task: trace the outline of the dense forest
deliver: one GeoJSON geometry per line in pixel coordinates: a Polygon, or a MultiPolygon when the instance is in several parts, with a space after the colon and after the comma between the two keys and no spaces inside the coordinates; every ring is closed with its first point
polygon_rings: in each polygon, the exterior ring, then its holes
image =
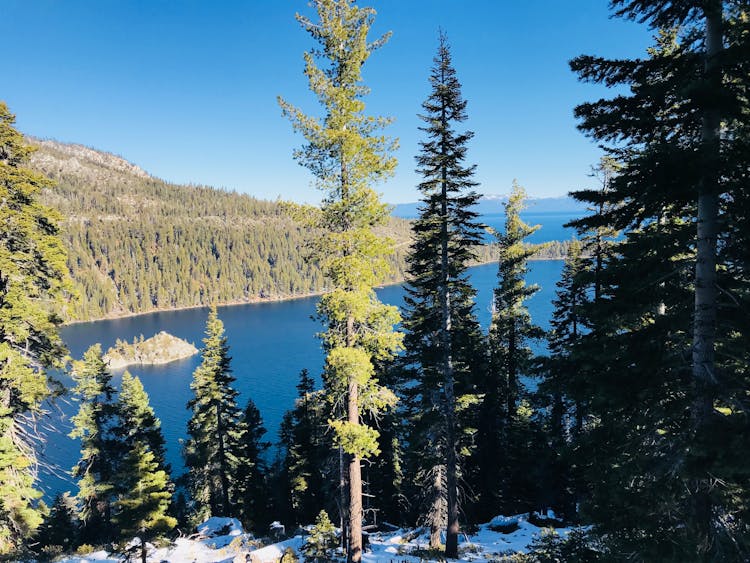
{"type": "MultiPolygon", "coordinates": [[[[327,285],[316,262],[308,259],[313,232],[289,204],[279,201],[264,201],[242,194],[207,187],[175,185],[153,177],[123,159],[82,146],[45,140],[29,139],[39,150],[32,155],[31,166],[53,180],[56,188],[43,191],[40,199],[63,215],[62,231],[71,273],[80,296],[68,313],[68,320],[85,320],[162,309],[295,297],[323,291],[327,285]]],[[[404,280],[406,247],[411,236],[408,220],[393,218],[381,229],[396,241],[396,252],[390,259],[393,269],[385,283],[404,280]]],[[[539,259],[558,259],[564,256],[565,242],[552,243],[539,259]]],[[[485,263],[494,260],[494,248],[489,244],[478,251],[477,262],[485,263]]]]}
{"type": "MultiPolygon", "coordinates": [[[[204,187],[174,185],[152,177],[116,157],[78,146],[42,141],[32,160],[34,167],[55,181],[57,187],[44,193],[42,200],[64,216],[63,233],[71,272],[82,297],[74,305],[72,319],[90,319],[115,314],[146,312],[151,310],[303,295],[324,290],[325,283],[318,268],[305,258],[306,229],[295,221],[280,202],[263,201],[245,195],[204,187]]],[[[394,219],[390,232],[402,241],[408,238],[408,224],[394,219]]],[[[399,275],[396,267],[393,280],[399,275]]]]}
{"type": "Polygon", "coordinates": [[[386,553],[430,560],[483,558],[501,562],[742,562],[750,560],[750,314],[750,11],[741,0],[612,0],[613,14],[648,25],[656,35],[643,59],[615,60],[582,54],[569,64],[580,80],[617,88],[614,95],[576,106],[578,128],[605,152],[593,169],[599,185],[572,193],[590,211],[571,223],[580,236],[569,244],[538,247],[527,242],[538,227],[524,222],[525,189],[515,181],[504,207],[505,223],[493,246],[483,246],[484,228],[474,206],[480,197],[467,122],[470,113],[446,33],[440,31],[433,65],[425,71],[430,91],[419,107],[419,216],[412,222],[394,221],[375,187],[393,175],[396,164],[388,117],[365,114],[362,66],[391,36],[369,37],[376,12],[351,0],[314,0],[315,17],[296,16],[314,46],[304,56],[304,74],[317,105],[312,113],[279,96],[280,110],[304,142],[292,157],[309,169],[324,198],[319,208],[267,202],[204,188],[172,186],[149,177],[125,162],[87,149],[44,143],[34,162],[43,175],[28,166],[33,150],[14,127],[14,115],[0,102],[0,216],[6,225],[0,244],[0,556],[51,559],[75,549],[85,553],[97,546],[146,563],[156,546],[213,517],[230,517],[260,538],[272,530],[299,529],[302,543],[279,554],[279,560],[362,562],[370,531],[398,530],[392,540],[411,547],[386,553]],[[167,465],[161,425],[138,378],[126,373],[118,389],[98,343],[71,367],[76,412],[70,437],[80,440],[80,459],[72,471],[79,491],[58,496],[50,508],[38,499],[32,432],[46,402],[62,392],[45,374],[66,360],[57,329],[75,292],[66,267],[65,236],[73,277],[86,288],[103,287],[98,311],[142,310],[185,299],[187,304],[324,289],[316,309],[325,361],[319,389],[307,369],[300,372],[297,403],[284,417],[275,457],[255,403],[239,404],[227,335],[214,305],[208,315],[200,365],[193,372],[182,476],[167,465]],[[561,249],[566,253],[549,330],[543,330],[526,305],[539,288],[526,283],[530,260],[561,249]],[[480,327],[467,269],[487,256],[490,251],[498,269],[490,327],[480,327]],[[490,532],[507,536],[529,522],[548,530],[519,548],[481,552],[471,539],[490,532]],[[402,309],[379,302],[377,286],[406,278],[406,304],[402,309]],[[55,164],[66,151],[81,170],[71,175],[55,164]],[[195,275],[181,280],[184,262],[195,275]]]}

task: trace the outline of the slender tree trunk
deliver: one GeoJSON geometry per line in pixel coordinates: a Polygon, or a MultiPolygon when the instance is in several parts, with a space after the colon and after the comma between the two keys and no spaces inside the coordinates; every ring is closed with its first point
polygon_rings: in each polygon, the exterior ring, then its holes
{"type": "Polygon", "coordinates": [[[517,386],[516,345],[516,330],[515,319],[509,332],[508,351],[508,357],[506,379],[506,383],[507,387],[506,392],[506,420],[509,424],[516,413],[516,390],[517,386]]]}
{"type": "Polygon", "coordinates": [[[441,468],[438,466],[434,472],[433,481],[433,494],[430,523],[430,538],[429,545],[431,549],[439,549],[441,542],[441,530],[443,526],[443,504],[444,500],[443,493],[443,477],[441,468]]]}
{"type": "MultiPolygon", "coordinates": [[[[457,485],[457,468],[455,414],[454,373],[452,351],[452,326],[450,300],[449,249],[447,171],[444,164],[442,168],[441,198],[441,279],[439,290],[441,325],[442,370],[444,379],[444,406],[446,453],[447,525],[445,554],[449,558],[458,558],[458,535],[459,531],[457,485]]],[[[443,107],[441,117],[444,132],[448,126],[445,106],[443,107]]],[[[445,139],[442,140],[441,151],[444,158],[446,153],[445,139]]],[[[445,83],[444,69],[441,81],[445,83]]]]}
{"type": "Polygon", "coordinates": [[[339,469],[340,473],[339,490],[339,507],[340,517],[341,539],[341,547],[346,553],[348,549],[348,537],[349,539],[348,528],[349,524],[348,517],[348,471],[348,466],[345,460],[346,456],[342,447],[339,447],[339,469]]]}
{"type": "Polygon", "coordinates": [[[217,403],[216,407],[217,425],[217,430],[219,446],[219,464],[221,488],[222,510],[222,515],[227,516],[231,516],[229,509],[229,495],[228,472],[224,439],[224,430],[222,424],[221,409],[221,405],[217,403]]]}
{"type": "Polygon", "coordinates": [[[142,536],[141,539],[141,563],[147,563],[147,554],[148,554],[146,545],[146,541],[144,536],[142,536]]]}
{"type": "MultiPolygon", "coordinates": [[[[348,476],[349,484],[349,545],[347,559],[349,563],[360,563],[362,555],[362,490],[361,461],[358,455],[349,455],[349,472],[348,476]]],[[[358,385],[355,380],[350,380],[348,386],[347,408],[348,422],[354,425],[359,425],[358,385]]],[[[347,346],[354,346],[354,318],[350,316],[347,321],[347,346]]]]}
{"type": "MultiPolygon", "coordinates": [[[[354,563],[361,561],[362,551],[362,490],[361,461],[358,455],[349,455],[349,530],[350,536],[349,540],[348,561],[354,563]]],[[[358,400],[358,388],[357,383],[352,381],[349,385],[348,410],[350,423],[359,423],[358,400]]]]}
{"type": "MultiPolygon", "coordinates": [[[[705,161],[703,178],[699,186],[697,218],[697,248],[695,280],[694,331],[692,357],[692,373],[696,391],[692,413],[695,433],[700,441],[706,426],[713,415],[713,405],[717,383],[715,369],[715,347],[717,312],[717,287],[716,283],[718,218],[719,210],[718,163],[720,156],[720,112],[712,100],[704,111],[702,122],[702,142],[705,161]]],[[[716,97],[721,87],[721,70],[717,57],[723,49],[723,1],[712,0],[705,4],[704,11],[706,22],[706,50],[705,73],[707,82],[716,97]]],[[[698,477],[694,489],[693,512],[703,558],[708,562],[712,541],[712,510],[710,494],[710,477],[698,477]]]]}

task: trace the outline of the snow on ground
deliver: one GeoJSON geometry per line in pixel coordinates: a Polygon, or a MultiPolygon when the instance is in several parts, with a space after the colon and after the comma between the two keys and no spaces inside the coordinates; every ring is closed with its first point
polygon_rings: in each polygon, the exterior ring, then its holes
{"type": "MultiPolygon", "coordinates": [[[[168,547],[149,550],[148,562],[153,563],[169,562],[180,563],[236,563],[248,561],[255,563],[278,563],[287,548],[292,548],[300,559],[304,561],[301,551],[305,540],[303,536],[296,536],[277,543],[261,545],[249,534],[244,532],[237,519],[214,517],[201,524],[195,536],[179,538],[168,547]]],[[[527,514],[508,517],[499,516],[480,526],[474,534],[461,536],[459,544],[460,561],[483,563],[502,555],[526,551],[529,544],[542,532],[542,528],[530,523],[527,514]]],[[[427,551],[429,538],[426,530],[400,529],[395,531],[369,534],[370,546],[363,556],[363,563],[388,563],[395,561],[413,563],[429,560],[427,551]]],[[[86,555],[61,559],[60,563],[114,563],[123,561],[122,556],[100,551],[86,555]]],[[[571,528],[558,528],[556,532],[564,537],[571,528]]],[[[549,518],[555,517],[550,513],[549,518]]]]}
{"type": "MultiPolygon", "coordinates": [[[[476,533],[469,535],[462,534],[459,539],[459,560],[479,563],[494,559],[499,555],[508,555],[518,552],[526,552],[529,545],[544,530],[528,521],[528,514],[509,517],[499,516],[480,526],[476,533]]],[[[370,551],[363,556],[364,563],[385,563],[393,560],[415,562],[428,560],[426,551],[429,545],[429,534],[425,531],[418,535],[415,530],[398,530],[395,532],[370,535],[370,551]]],[[[567,535],[571,528],[559,528],[555,531],[562,536],[567,535]]],[[[547,517],[554,518],[551,512],[547,517]]]]}

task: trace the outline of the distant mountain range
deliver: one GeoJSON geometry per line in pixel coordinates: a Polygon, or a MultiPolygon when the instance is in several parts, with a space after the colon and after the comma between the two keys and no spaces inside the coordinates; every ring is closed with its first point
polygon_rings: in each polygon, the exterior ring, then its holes
{"type": "MultiPolygon", "coordinates": [[[[577,214],[585,211],[585,205],[567,196],[560,197],[538,198],[528,198],[525,212],[530,214],[543,213],[577,214]]],[[[503,205],[508,199],[508,195],[488,195],[481,198],[476,206],[477,212],[485,216],[495,215],[504,213],[503,205]]],[[[414,218],[418,216],[419,202],[396,204],[392,213],[394,217],[405,218],[414,218]]]]}

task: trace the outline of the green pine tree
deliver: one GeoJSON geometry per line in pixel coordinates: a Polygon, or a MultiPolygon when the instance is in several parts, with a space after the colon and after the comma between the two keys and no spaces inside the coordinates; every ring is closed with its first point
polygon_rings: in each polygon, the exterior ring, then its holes
{"type": "Polygon", "coordinates": [[[155,415],[140,379],[125,371],[117,404],[118,425],[115,432],[119,442],[118,446],[123,453],[116,480],[118,496],[115,506],[115,520],[120,538],[127,540],[137,535],[141,541],[141,556],[145,558],[146,542],[166,533],[176,526],[176,519],[168,514],[174,489],[165,460],[164,442],[160,421],[155,415]]]}
{"type": "Polygon", "coordinates": [[[542,367],[543,377],[539,385],[537,396],[548,413],[547,420],[550,463],[547,483],[542,487],[548,491],[547,503],[559,515],[571,520],[576,514],[577,498],[573,462],[576,441],[582,430],[585,413],[585,407],[580,379],[581,367],[575,355],[575,350],[585,329],[582,312],[588,301],[588,286],[584,280],[586,261],[582,254],[582,244],[577,240],[573,240],[568,247],[568,252],[553,302],[554,309],[550,323],[551,329],[548,335],[549,356],[542,367]]]}
{"type": "Polygon", "coordinates": [[[478,512],[480,518],[488,518],[499,513],[512,514],[536,508],[534,478],[536,465],[533,461],[533,453],[536,436],[524,386],[520,378],[533,374],[533,354],[529,346],[531,340],[543,338],[544,332],[532,322],[525,301],[538,291],[538,287],[526,285],[527,264],[538,248],[525,243],[525,239],[540,227],[527,225],[520,217],[525,198],[525,191],[515,181],[506,207],[504,232],[498,235],[499,249],[498,287],[494,291],[493,312],[489,335],[489,369],[482,387],[484,396],[480,410],[476,461],[479,499],[478,512]]]}
{"type": "Polygon", "coordinates": [[[171,470],[166,462],[165,442],[161,428],[161,422],[156,416],[149,402],[149,398],[139,378],[133,376],[126,370],[123,375],[120,390],[118,395],[117,412],[120,423],[113,431],[122,442],[124,449],[129,450],[135,442],[142,441],[154,455],[155,461],[168,475],[171,470]]]}
{"type": "Polygon", "coordinates": [[[319,217],[322,232],[317,241],[316,256],[332,290],[320,299],[318,312],[327,329],[323,336],[326,353],[325,383],[327,396],[334,408],[330,424],[346,462],[342,464],[342,485],[348,480],[348,491],[342,486],[342,503],[348,519],[348,561],[359,562],[362,554],[362,494],[361,459],[377,455],[377,430],[362,423],[362,412],[379,411],[395,403],[395,394],[380,385],[374,377],[373,359],[389,358],[399,347],[401,338],[392,328],[400,319],[397,308],[381,304],[372,288],[386,279],[389,269],[387,258],[394,251],[392,242],[378,235],[374,229],[388,221],[388,208],[379,199],[371,184],[391,176],[396,161],[390,154],[395,144],[378,132],[389,120],[365,115],[363,98],[369,90],[362,84],[362,66],[372,52],[387,40],[385,36],[371,43],[367,37],[375,15],[374,9],[357,7],[352,0],[315,0],[318,22],[298,15],[297,19],[319,44],[319,49],[305,54],[305,71],[311,88],[325,110],[322,119],[310,116],[281,99],[282,110],[309,143],[295,154],[295,158],[310,169],[326,196],[319,217]]]}
{"type": "Polygon", "coordinates": [[[146,442],[140,439],[136,439],[124,457],[119,474],[119,487],[122,492],[115,503],[116,515],[114,519],[121,537],[126,538],[138,537],[140,541],[140,553],[142,563],[147,563],[148,548],[147,541],[167,533],[177,525],[177,520],[168,514],[172,498],[172,486],[168,475],[160,466],[146,442]]]}
{"type": "Polygon", "coordinates": [[[229,351],[223,325],[217,314],[216,308],[212,306],[208,317],[201,365],[195,370],[191,386],[194,396],[187,404],[193,415],[188,423],[188,438],[184,450],[188,487],[191,494],[196,518],[202,519],[212,515],[235,516],[237,506],[231,479],[237,469],[239,440],[242,430],[242,414],[236,402],[238,393],[232,386],[235,380],[231,373],[229,351]]]}
{"type": "Polygon", "coordinates": [[[333,551],[337,545],[336,530],[325,510],[321,510],[316,518],[314,526],[311,529],[304,546],[303,551],[306,557],[311,560],[317,562],[333,560],[333,551]]]}
{"type": "Polygon", "coordinates": [[[327,413],[321,391],[315,391],[314,382],[307,369],[300,371],[300,380],[297,386],[298,394],[294,408],[285,414],[280,431],[281,445],[284,451],[283,466],[284,494],[291,520],[299,525],[312,521],[322,507],[334,509],[336,505],[330,502],[331,495],[327,494],[327,479],[330,475],[331,458],[330,439],[325,436],[327,413]]]}
{"type": "Polygon", "coordinates": [[[52,367],[60,367],[66,353],[57,331],[71,285],[66,264],[66,255],[59,236],[58,224],[60,217],[50,209],[39,203],[40,191],[53,188],[53,183],[26,166],[34,149],[25,144],[23,137],[14,127],[15,119],[4,102],[0,102],[0,199],[3,203],[0,207],[0,322],[0,556],[18,549],[40,524],[43,518],[33,504],[42,494],[35,488],[36,460],[34,445],[29,441],[29,426],[41,414],[44,400],[52,394],[45,370],[52,367]]]}
{"type": "Polygon", "coordinates": [[[78,498],[81,505],[82,537],[85,542],[99,544],[115,536],[111,523],[112,505],[116,491],[115,479],[118,459],[121,453],[118,440],[111,432],[115,422],[116,410],[113,400],[115,390],[111,382],[111,374],[102,356],[101,346],[95,343],[85,352],[82,360],[74,362],[72,375],[75,385],[73,392],[79,403],[78,412],[72,417],[73,429],[69,436],[80,440],[81,457],[71,473],[78,478],[78,498]]]}
{"type": "Polygon", "coordinates": [[[241,431],[238,440],[238,447],[237,470],[233,477],[235,482],[236,496],[240,505],[240,514],[246,529],[265,530],[272,520],[268,510],[270,498],[268,492],[268,468],[264,458],[266,450],[270,447],[270,443],[263,440],[266,430],[264,426],[260,412],[251,398],[247,403],[243,413],[241,431]]]}
{"type": "Polygon", "coordinates": [[[472,190],[476,185],[473,179],[475,167],[465,165],[467,145],[474,133],[456,131],[455,127],[467,119],[466,108],[446,37],[441,32],[438,50],[430,76],[431,94],[423,104],[425,126],[421,128],[427,139],[421,143],[421,153],[417,158],[418,170],[424,178],[419,186],[423,199],[420,215],[413,225],[414,239],[408,259],[410,279],[407,286],[405,329],[405,362],[410,378],[417,380],[417,386],[406,386],[410,396],[412,429],[408,440],[415,465],[412,470],[421,476],[423,492],[427,492],[427,518],[431,531],[430,546],[436,548],[440,546],[440,530],[446,528],[446,557],[456,558],[459,527],[458,485],[460,437],[466,430],[459,420],[458,404],[474,392],[473,382],[482,366],[482,336],[474,310],[475,291],[469,283],[467,269],[476,256],[474,250],[481,242],[481,227],[472,208],[480,196],[472,190]]]}

